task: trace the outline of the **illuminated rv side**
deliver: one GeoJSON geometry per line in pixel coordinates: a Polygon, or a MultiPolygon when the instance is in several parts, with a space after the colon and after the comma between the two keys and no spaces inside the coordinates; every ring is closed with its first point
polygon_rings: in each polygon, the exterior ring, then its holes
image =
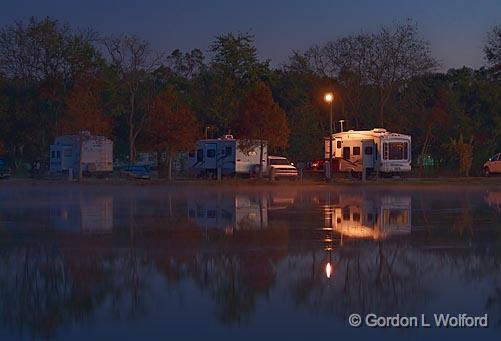
{"type": "MultiPolygon", "coordinates": [[[[411,169],[411,136],[397,133],[392,133],[380,128],[366,131],[357,131],[351,130],[337,133],[332,135],[333,143],[334,167],[334,171],[345,172],[353,172],[357,173],[362,172],[363,167],[370,171],[377,171],[381,173],[392,173],[409,172],[411,169]]],[[[324,155],[325,159],[329,159],[329,137],[324,138],[325,153],[324,155]]]]}

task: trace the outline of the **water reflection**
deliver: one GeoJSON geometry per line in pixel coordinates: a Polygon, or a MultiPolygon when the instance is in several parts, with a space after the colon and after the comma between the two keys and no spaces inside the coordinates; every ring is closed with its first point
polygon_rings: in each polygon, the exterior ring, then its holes
{"type": "Polygon", "coordinates": [[[5,189],[0,190],[0,337],[84,338],[92,330],[95,337],[101,337],[99,325],[104,322],[111,333],[130,332],[156,321],[165,321],[155,328],[157,337],[173,336],[176,331],[186,336],[186,320],[199,327],[190,329],[191,333],[210,331],[215,336],[228,337],[227,331],[232,330],[231,338],[255,331],[266,331],[269,319],[293,326],[283,332],[293,337],[296,330],[311,328],[311,317],[316,316],[327,333],[335,322],[339,331],[346,328],[346,316],[353,312],[398,313],[407,314],[440,311],[448,312],[489,313],[494,324],[499,323],[501,308],[501,284],[499,211],[495,205],[496,191],[473,190],[469,192],[443,193],[434,191],[322,190],[274,189],[262,191],[203,190],[174,190],[153,188],[107,189],[73,187],[68,189],[24,188],[13,193],[5,189]]]}
{"type": "Polygon", "coordinates": [[[355,195],[345,194],[339,195],[338,203],[324,206],[324,214],[327,227],[332,229],[341,235],[352,238],[359,238],[384,239],[394,235],[403,235],[411,233],[411,197],[408,195],[386,195],[375,197],[366,197],[361,193],[355,195]]]}

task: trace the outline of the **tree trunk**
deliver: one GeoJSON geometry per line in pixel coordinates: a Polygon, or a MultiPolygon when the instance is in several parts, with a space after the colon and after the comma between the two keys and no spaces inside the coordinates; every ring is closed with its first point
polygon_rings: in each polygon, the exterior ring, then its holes
{"type": "Polygon", "coordinates": [[[131,89],[130,100],[130,108],[128,120],[129,128],[129,163],[134,163],[135,159],[135,140],[134,123],[135,101],[135,96],[134,91],[133,93],[131,89]]]}
{"type": "Polygon", "coordinates": [[[380,87],[379,94],[379,112],[380,124],[380,128],[384,128],[384,109],[386,101],[384,90],[381,88],[380,87]]]}
{"type": "Polygon", "coordinates": [[[169,150],[168,153],[168,177],[169,181],[172,181],[172,164],[173,154],[172,150],[169,150]]]}
{"type": "Polygon", "coordinates": [[[264,144],[262,138],[260,141],[260,161],[259,174],[259,178],[262,178],[263,176],[263,164],[264,144]]]}
{"type": "Polygon", "coordinates": [[[429,141],[431,134],[431,125],[429,125],[426,133],[422,148],[420,157],[421,161],[420,170],[420,176],[424,175],[423,174],[424,164],[424,156],[427,150],[429,141]]]}
{"type": "Polygon", "coordinates": [[[380,121],[380,128],[384,128],[384,103],[381,99],[379,111],[380,121]]]}

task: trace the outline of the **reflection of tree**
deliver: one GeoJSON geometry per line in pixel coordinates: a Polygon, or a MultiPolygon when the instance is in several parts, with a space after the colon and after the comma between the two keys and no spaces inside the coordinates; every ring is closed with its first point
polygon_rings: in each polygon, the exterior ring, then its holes
{"type": "Polygon", "coordinates": [[[203,291],[207,291],[217,304],[219,310],[218,314],[221,321],[230,324],[247,322],[253,310],[258,297],[267,296],[270,289],[274,286],[276,278],[276,263],[286,255],[283,247],[288,243],[287,230],[281,230],[251,231],[241,231],[233,235],[229,245],[224,243],[220,245],[221,251],[216,254],[201,252],[196,258],[196,262],[192,263],[193,269],[190,274],[203,291]]]}
{"type": "Polygon", "coordinates": [[[427,271],[428,264],[422,262],[421,259],[407,249],[405,243],[380,242],[376,244],[367,242],[358,247],[352,245],[338,251],[340,260],[335,264],[335,274],[333,279],[329,280],[318,275],[323,273],[324,262],[317,260],[322,258],[322,254],[317,254],[309,258],[309,263],[302,260],[301,264],[291,263],[293,270],[299,265],[299,270],[293,271],[291,282],[291,294],[297,306],[305,305],[317,310],[323,310],[343,315],[349,312],[372,312],[381,313],[403,309],[411,309],[425,295],[426,291],[421,285],[420,276],[427,271]]]}
{"type": "Polygon", "coordinates": [[[118,318],[124,313],[127,317],[137,318],[139,312],[144,312],[147,304],[148,261],[134,249],[127,252],[116,252],[111,249],[105,250],[103,254],[95,254],[94,239],[86,242],[71,240],[71,247],[65,245],[69,241],[65,239],[57,241],[57,236],[51,235],[51,242],[42,237],[42,241],[7,246],[0,252],[0,316],[2,324],[17,331],[22,335],[26,332],[45,338],[52,338],[61,326],[77,321],[88,318],[107,301],[112,301],[111,309],[118,318]]]}
{"type": "Polygon", "coordinates": [[[3,252],[0,269],[0,295],[1,299],[0,308],[0,314],[4,324],[14,327],[22,334],[25,329],[32,330],[36,333],[47,338],[53,335],[57,326],[69,321],[77,315],[81,316],[86,314],[85,308],[80,310],[70,304],[72,299],[71,290],[72,284],[65,267],[61,254],[50,244],[46,245],[38,243],[30,247],[17,248],[11,252],[3,252]],[[60,308],[65,305],[70,309],[69,314],[64,314],[60,308]]]}

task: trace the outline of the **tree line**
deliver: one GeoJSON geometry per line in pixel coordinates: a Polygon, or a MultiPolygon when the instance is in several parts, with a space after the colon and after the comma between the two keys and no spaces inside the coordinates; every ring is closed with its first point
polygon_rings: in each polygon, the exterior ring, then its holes
{"type": "Polygon", "coordinates": [[[373,32],[347,36],[299,51],[293,51],[286,62],[274,68],[269,61],[258,58],[254,37],[247,33],[230,33],[217,36],[206,51],[195,49],[188,51],[175,50],[169,53],[155,50],[148,41],[133,35],[103,36],[91,29],[77,30],[52,18],[30,19],[5,26],[0,31],[0,154],[7,154],[16,168],[35,159],[47,160],[49,146],[55,136],[87,130],[94,134],[103,134],[114,139],[116,158],[134,161],[139,150],[167,156],[160,161],[167,167],[176,152],[190,150],[197,139],[230,133],[239,138],[268,140],[271,151],[284,154],[299,162],[322,157],[323,139],[329,132],[329,109],[322,96],[328,90],[334,93],[334,119],[345,119],[347,129],[369,129],[380,127],[412,135],[413,141],[413,163],[421,166],[428,157],[446,169],[465,174],[481,170],[481,165],[493,152],[501,150],[501,88],[499,79],[501,63],[501,26],[494,27],[486,36],[484,51],[486,65],[477,70],[465,67],[441,72],[439,62],[431,55],[429,43],[420,36],[417,24],[411,21],[395,23],[373,32]]]}

